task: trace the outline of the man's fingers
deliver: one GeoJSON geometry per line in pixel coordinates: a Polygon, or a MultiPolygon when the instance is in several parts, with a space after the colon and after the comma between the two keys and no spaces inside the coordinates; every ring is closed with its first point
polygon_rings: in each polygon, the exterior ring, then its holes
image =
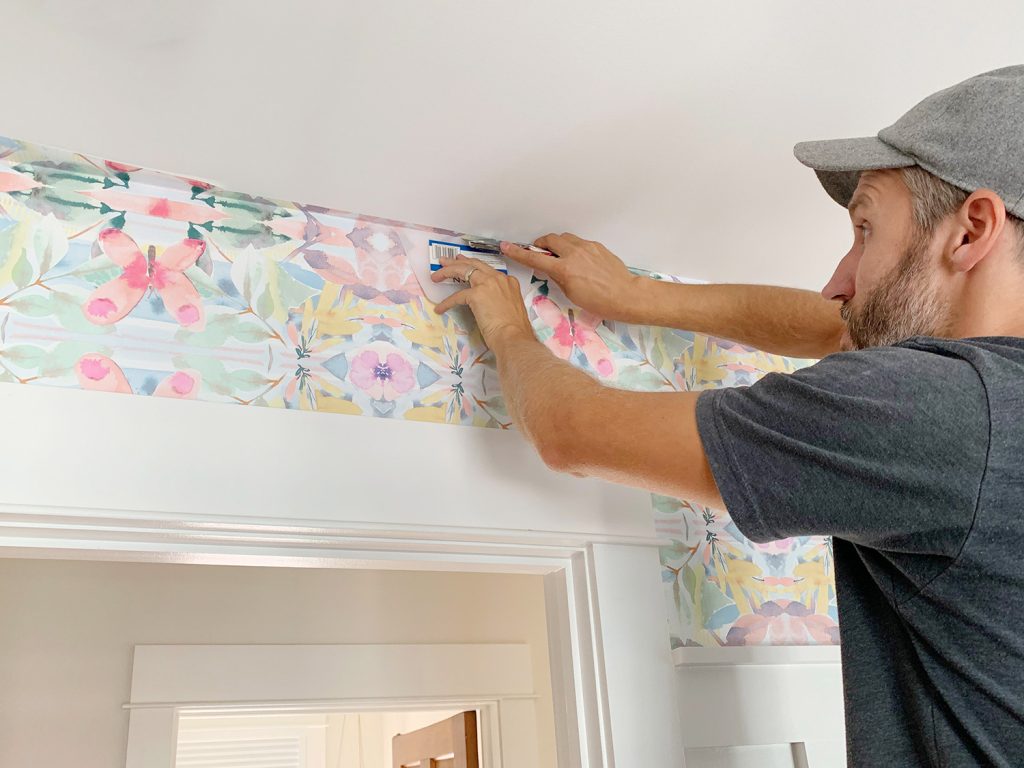
{"type": "Polygon", "coordinates": [[[468,305],[470,289],[464,289],[451,295],[435,306],[434,311],[438,314],[442,314],[455,306],[464,305],[468,305]]]}
{"type": "Polygon", "coordinates": [[[548,274],[557,271],[560,262],[556,256],[529,250],[512,243],[504,242],[500,245],[502,254],[516,262],[548,274]]]}
{"type": "Polygon", "coordinates": [[[566,252],[570,250],[578,244],[565,236],[553,233],[551,233],[538,238],[534,241],[534,245],[545,249],[559,256],[564,256],[566,252]]]}
{"type": "Polygon", "coordinates": [[[431,273],[431,278],[434,282],[438,282],[445,278],[451,277],[464,280],[467,273],[474,269],[482,273],[493,274],[498,274],[498,271],[488,264],[478,259],[461,256],[455,258],[445,257],[440,257],[441,268],[431,273]]]}

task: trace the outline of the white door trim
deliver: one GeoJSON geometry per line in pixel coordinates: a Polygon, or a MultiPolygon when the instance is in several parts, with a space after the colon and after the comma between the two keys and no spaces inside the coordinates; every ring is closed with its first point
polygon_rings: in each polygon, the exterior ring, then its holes
{"type": "Polygon", "coordinates": [[[536,717],[529,646],[520,644],[441,644],[319,645],[135,645],[129,714],[127,768],[174,768],[178,724],[182,715],[199,714],[306,712],[351,712],[446,709],[477,709],[481,715],[480,732],[482,753],[492,768],[504,768],[537,761],[536,717]]]}
{"type": "MultiPolygon", "coordinates": [[[[106,509],[95,515],[84,509],[27,509],[21,504],[18,513],[8,515],[0,508],[0,557],[21,557],[231,565],[530,573],[544,575],[557,756],[559,768],[614,768],[617,748],[622,764],[631,765],[629,743],[643,739],[664,754],[678,755],[673,765],[683,765],[678,734],[663,729],[658,734],[636,733],[628,722],[615,727],[606,683],[607,666],[612,665],[629,675],[648,666],[650,659],[633,655],[630,643],[637,638],[646,652],[652,640],[664,643],[664,659],[670,660],[666,622],[661,611],[650,613],[646,625],[613,623],[603,629],[597,616],[614,612],[619,606],[603,605],[598,586],[600,567],[595,561],[593,544],[546,540],[539,535],[531,544],[494,541],[459,541],[405,536],[347,535],[339,530],[304,531],[291,526],[253,522],[156,520],[122,511],[112,518],[106,509]],[[605,650],[605,634],[612,630],[627,643],[608,660],[605,650]]],[[[176,728],[176,712],[134,701],[130,709],[134,744],[154,744],[176,728]]],[[[639,579],[636,589],[660,601],[656,552],[652,547],[629,544],[597,544],[608,551],[620,550],[650,560],[650,573],[609,571],[605,580],[614,580],[628,590],[631,579],[639,579]]],[[[643,700],[617,697],[614,703],[621,713],[641,711],[659,698],[664,716],[676,722],[675,689],[670,675],[665,675],[663,690],[648,690],[643,700]]],[[[498,717],[495,700],[434,699],[437,707],[476,706],[484,719],[498,717]]],[[[133,751],[134,755],[147,754],[146,761],[135,765],[161,765],[166,753],[133,751]]],[[[505,697],[500,704],[507,709],[517,707],[515,698],[505,697]]],[[[422,709],[424,701],[408,702],[422,709]]]]}
{"type": "MultiPolygon", "coordinates": [[[[173,400],[6,384],[0,386],[0,403],[9,440],[0,442],[0,463],[7,471],[0,489],[0,556],[199,564],[528,573],[544,575],[558,768],[611,768],[638,764],[683,765],[672,666],[649,495],[639,490],[552,473],[520,435],[502,431],[173,400]],[[643,696],[629,681],[643,679],[643,696]]],[[[166,729],[169,721],[153,709],[137,720],[137,729],[166,729]]]]}

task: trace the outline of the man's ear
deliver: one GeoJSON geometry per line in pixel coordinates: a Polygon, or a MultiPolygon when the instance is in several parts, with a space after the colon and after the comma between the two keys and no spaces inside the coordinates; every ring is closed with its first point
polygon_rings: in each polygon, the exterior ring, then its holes
{"type": "Polygon", "coordinates": [[[955,215],[950,263],[954,270],[961,272],[968,272],[995,249],[1005,225],[1006,215],[1005,206],[1000,196],[990,189],[979,189],[969,196],[955,215]]]}

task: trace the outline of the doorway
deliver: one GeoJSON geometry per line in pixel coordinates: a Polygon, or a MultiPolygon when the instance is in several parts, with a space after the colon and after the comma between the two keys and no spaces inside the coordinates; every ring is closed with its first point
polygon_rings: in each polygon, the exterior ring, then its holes
{"type": "Polygon", "coordinates": [[[262,768],[393,768],[410,765],[426,768],[477,768],[483,764],[476,728],[478,710],[427,710],[369,711],[358,712],[308,712],[233,714],[179,714],[175,768],[236,768],[240,765],[256,765],[262,768]],[[472,744],[466,754],[457,751],[454,741],[461,733],[463,745],[472,744]]]}

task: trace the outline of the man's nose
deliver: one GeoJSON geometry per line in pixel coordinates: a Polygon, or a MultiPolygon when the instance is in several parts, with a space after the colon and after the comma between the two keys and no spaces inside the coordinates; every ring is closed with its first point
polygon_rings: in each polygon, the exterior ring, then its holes
{"type": "Polygon", "coordinates": [[[855,291],[855,260],[852,248],[843,258],[837,266],[831,278],[821,291],[821,295],[828,300],[838,300],[847,301],[853,298],[855,291]]]}

